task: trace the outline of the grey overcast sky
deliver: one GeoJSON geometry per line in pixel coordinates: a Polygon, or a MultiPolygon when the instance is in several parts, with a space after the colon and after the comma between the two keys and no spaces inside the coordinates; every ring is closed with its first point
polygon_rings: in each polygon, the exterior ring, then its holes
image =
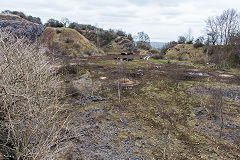
{"type": "Polygon", "coordinates": [[[214,16],[221,13],[224,9],[233,8],[240,11],[240,0],[1,0],[0,10],[12,10],[23,11],[25,14],[40,17],[44,23],[51,18],[60,19],[64,17],[68,18],[70,21],[74,21],[83,24],[89,24],[96,25],[105,29],[120,29],[134,35],[138,32],[143,31],[149,35],[152,41],[156,41],[165,42],[177,39],[178,36],[187,32],[190,27],[195,38],[204,33],[205,21],[209,16],[214,16]]]}

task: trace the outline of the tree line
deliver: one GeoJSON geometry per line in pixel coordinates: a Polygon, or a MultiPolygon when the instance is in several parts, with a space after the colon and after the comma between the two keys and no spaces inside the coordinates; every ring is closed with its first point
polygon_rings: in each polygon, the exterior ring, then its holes
{"type": "Polygon", "coordinates": [[[178,37],[178,41],[172,41],[166,44],[161,50],[161,57],[165,57],[164,56],[170,47],[171,48],[179,44],[193,44],[194,48],[203,47],[204,52],[209,58],[209,63],[215,63],[218,67],[222,68],[235,67],[240,65],[240,14],[237,10],[233,9],[228,9],[223,11],[220,15],[213,16],[208,18],[205,22],[205,31],[203,35],[199,37],[194,40],[191,29],[188,30],[188,32],[178,37]]]}
{"type": "Polygon", "coordinates": [[[46,27],[67,27],[73,29],[74,29],[91,41],[95,41],[98,47],[101,47],[108,44],[110,42],[119,36],[125,37],[129,39],[131,41],[135,41],[134,45],[138,48],[147,50],[151,49],[150,41],[150,37],[145,33],[142,31],[143,32],[138,32],[136,36],[132,36],[132,34],[128,34],[125,32],[121,30],[112,30],[114,29],[105,30],[101,28],[92,25],[86,24],[80,24],[76,22],[71,22],[66,18],[62,18],[60,21],[58,20],[50,18],[44,25],[46,27]],[[93,32],[90,35],[89,32],[93,32]],[[92,34],[96,34],[94,35],[96,36],[92,36],[92,34]],[[86,32],[88,32],[88,33],[87,35],[86,32]]]}
{"type": "Polygon", "coordinates": [[[205,43],[207,47],[208,54],[211,55],[211,60],[216,63],[221,67],[229,67],[236,66],[240,65],[240,14],[237,10],[233,9],[228,9],[221,12],[223,13],[214,17],[209,17],[206,21],[206,29],[205,33],[206,39],[205,43]]]}

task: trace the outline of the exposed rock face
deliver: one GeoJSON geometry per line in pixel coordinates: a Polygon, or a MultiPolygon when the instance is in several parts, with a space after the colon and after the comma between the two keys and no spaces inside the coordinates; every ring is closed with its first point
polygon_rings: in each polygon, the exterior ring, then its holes
{"type": "Polygon", "coordinates": [[[31,41],[33,42],[37,39],[36,38],[40,36],[44,30],[44,27],[45,26],[30,22],[19,17],[14,15],[4,15],[0,14],[0,29],[7,28],[13,33],[21,37],[26,37],[31,41]]]}

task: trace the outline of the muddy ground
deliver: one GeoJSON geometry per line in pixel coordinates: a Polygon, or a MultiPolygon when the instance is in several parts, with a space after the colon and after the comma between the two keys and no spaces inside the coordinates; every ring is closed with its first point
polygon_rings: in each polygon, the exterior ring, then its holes
{"type": "Polygon", "coordinates": [[[62,76],[62,81],[66,94],[64,101],[69,103],[72,107],[71,119],[66,128],[62,129],[57,141],[51,148],[52,154],[57,155],[55,159],[78,160],[82,159],[103,160],[110,160],[127,159],[132,160],[165,159],[194,159],[198,160],[203,159],[240,159],[240,87],[240,77],[229,70],[218,70],[202,65],[181,61],[146,59],[142,56],[128,55],[109,55],[98,57],[84,57],[69,59],[65,59],[59,63],[52,65],[58,69],[58,74],[62,76]]]}
{"type": "Polygon", "coordinates": [[[59,158],[64,159],[129,159],[133,160],[148,159],[240,159],[240,151],[239,147],[240,141],[240,105],[239,101],[240,93],[240,81],[239,77],[231,72],[208,68],[204,66],[195,65],[188,62],[167,61],[150,59],[145,61],[142,56],[130,56],[110,55],[111,56],[93,57],[83,57],[65,62],[65,66],[61,66],[60,68],[67,93],[71,95],[68,99],[71,104],[76,108],[76,115],[72,117],[72,122],[70,123],[67,131],[63,133],[64,141],[60,141],[56,146],[72,146],[59,153],[59,158]],[[133,61],[122,61],[124,57],[133,58],[133,61]]]}

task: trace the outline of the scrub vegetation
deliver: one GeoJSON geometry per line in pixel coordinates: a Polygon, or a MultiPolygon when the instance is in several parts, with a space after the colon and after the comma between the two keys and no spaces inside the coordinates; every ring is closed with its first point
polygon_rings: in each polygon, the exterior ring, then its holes
{"type": "MultiPolygon", "coordinates": [[[[104,30],[95,26],[78,24],[65,19],[61,21],[51,19],[45,24],[45,29],[35,42],[30,40],[25,36],[17,33],[7,28],[1,30],[0,41],[0,159],[34,160],[43,159],[61,159],[65,160],[74,159],[168,159],[240,159],[240,102],[239,46],[238,42],[239,34],[226,18],[232,16],[232,21],[239,16],[235,10],[225,10],[222,15],[210,18],[206,21],[207,27],[207,39],[200,37],[194,41],[189,28],[187,35],[179,36],[178,42],[169,42],[160,50],[150,47],[150,37],[145,32],[139,32],[136,38],[120,30],[104,30]],[[224,26],[230,30],[224,35],[220,28],[224,26]]],[[[20,12],[5,11],[0,17],[0,22],[13,21],[15,20],[30,23],[29,17],[21,18],[20,12]]]]}

